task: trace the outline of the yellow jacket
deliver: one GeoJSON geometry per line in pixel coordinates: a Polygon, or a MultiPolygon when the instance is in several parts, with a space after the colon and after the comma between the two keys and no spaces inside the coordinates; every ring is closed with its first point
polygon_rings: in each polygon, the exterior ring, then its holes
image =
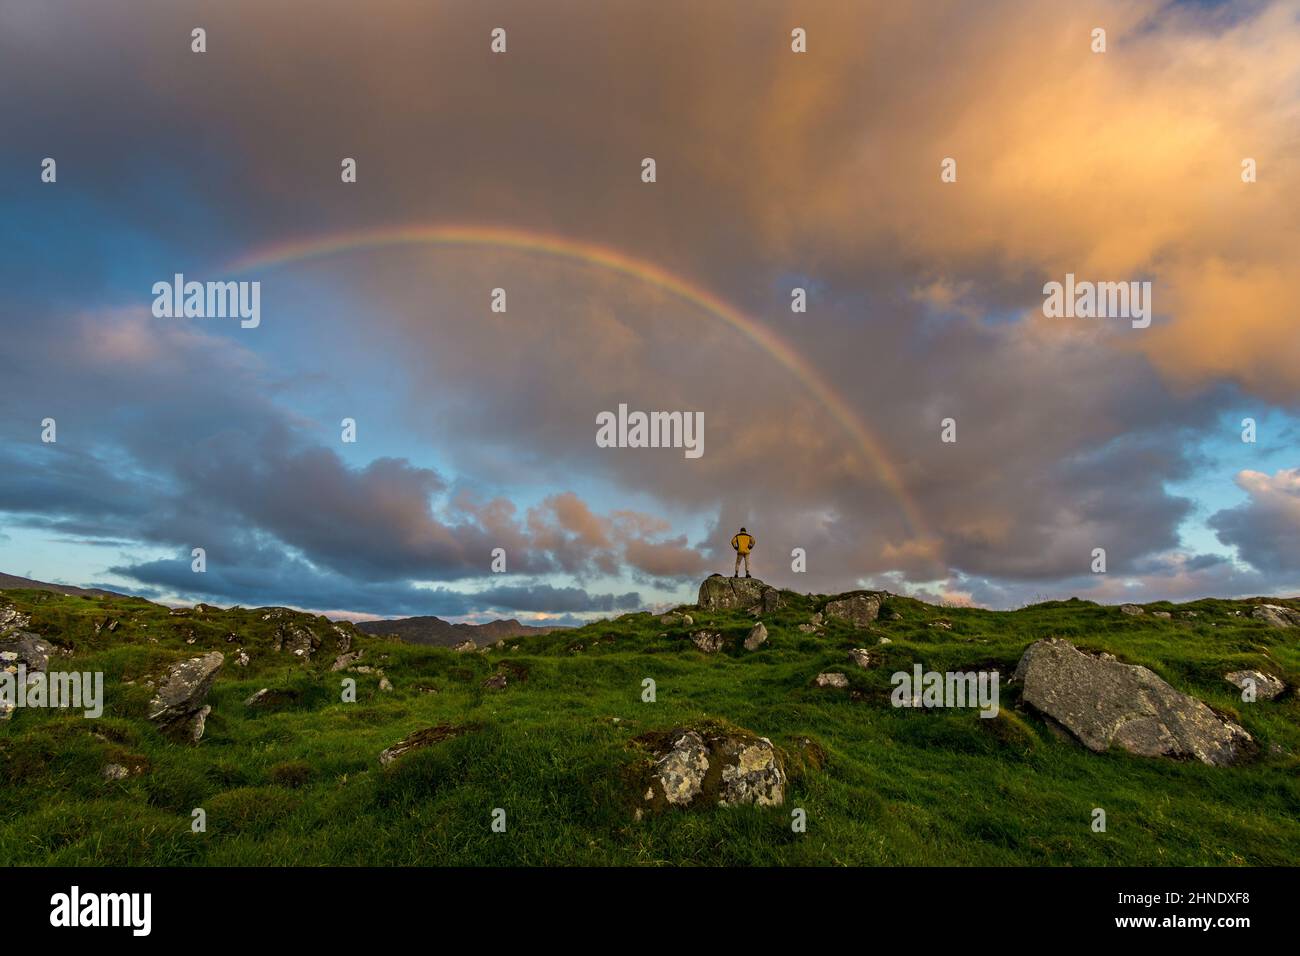
{"type": "Polygon", "coordinates": [[[731,538],[731,545],[738,553],[743,555],[750,553],[756,543],[754,538],[747,533],[739,533],[731,538]]]}

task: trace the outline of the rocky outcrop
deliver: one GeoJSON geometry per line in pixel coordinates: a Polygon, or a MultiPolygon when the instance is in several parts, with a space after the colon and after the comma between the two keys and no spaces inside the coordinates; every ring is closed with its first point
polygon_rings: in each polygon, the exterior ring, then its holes
{"type": "Polygon", "coordinates": [[[735,728],[707,726],[699,728],[682,727],[637,738],[637,743],[652,750],[652,762],[640,787],[639,802],[646,811],[674,807],[734,806],[744,804],[778,807],[784,803],[787,778],[782,758],[769,739],[735,728]]]}
{"type": "Polygon", "coordinates": [[[1236,686],[1244,692],[1253,690],[1253,699],[1258,700],[1273,700],[1282,694],[1286,689],[1286,685],[1280,678],[1255,670],[1240,670],[1225,674],[1225,680],[1236,686]]]}
{"type": "Polygon", "coordinates": [[[1193,759],[1219,767],[1237,763],[1256,753],[1255,741],[1242,727],[1220,716],[1204,703],[1178,691],[1146,667],[1123,664],[1109,655],[1096,656],[1082,652],[1067,641],[1055,638],[1034,643],[1023,654],[1012,679],[1023,684],[1022,702],[1067,729],[1088,748],[1100,753],[1114,746],[1138,755],[1193,759]]]}
{"type": "Polygon", "coordinates": [[[1262,604],[1252,608],[1251,617],[1274,627],[1289,627],[1300,626],[1300,612],[1278,605],[1262,604]]]}
{"type": "Polygon", "coordinates": [[[1143,608],[1134,604],[1124,604],[1119,606],[1120,612],[1126,615],[1133,616],[1142,616],[1145,612],[1143,608]]]}
{"type": "Polygon", "coordinates": [[[855,592],[830,601],[824,609],[827,617],[844,621],[856,627],[866,627],[877,619],[882,603],[882,595],[872,592],[855,592]]]}
{"type": "Polygon", "coordinates": [[[458,653],[472,652],[477,650],[477,644],[472,640],[466,640],[452,646],[451,650],[458,653]]]}
{"type": "Polygon", "coordinates": [[[759,621],[751,630],[743,642],[744,649],[748,651],[755,651],[768,641],[768,633],[764,624],[759,621]]]}
{"type": "Polygon", "coordinates": [[[764,590],[770,588],[761,581],[753,578],[729,578],[715,573],[704,580],[700,586],[697,603],[700,608],[710,610],[748,610],[762,604],[764,590]]]}
{"type": "MultiPolygon", "coordinates": [[[[53,646],[37,635],[20,629],[30,623],[26,615],[14,614],[8,617],[9,627],[0,643],[0,670],[15,676],[16,681],[18,673],[23,673],[28,684],[41,680],[40,676],[47,670],[50,657],[54,652],[53,646]]],[[[17,706],[11,699],[0,700],[0,720],[9,720],[17,706]]]]}
{"type": "Polygon", "coordinates": [[[219,652],[212,652],[203,656],[181,661],[171,666],[158,683],[157,689],[150,704],[148,717],[169,734],[196,742],[203,736],[206,718],[211,709],[204,702],[224,662],[224,655],[219,652]]]}
{"type": "Polygon", "coordinates": [[[305,660],[309,659],[320,646],[321,642],[319,637],[309,628],[294,622],[286,622],[277,627],[275,650],[287,652],[305,660]]]}

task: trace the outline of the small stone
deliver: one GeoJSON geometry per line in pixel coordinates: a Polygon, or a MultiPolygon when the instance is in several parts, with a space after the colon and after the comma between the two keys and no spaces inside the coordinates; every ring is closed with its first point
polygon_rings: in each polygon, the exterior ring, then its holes
{"type": "Polygon", "coordinates": [[[847,676],[841,673],[833,672],[821,673],[816,676],[814,683],[817,687],[843,689],[849,687],[849,681],[847,676]]]}
{"type": "Polygon", "coordinates": [[[744,649],[748,651],[754,651],[768,641],[768,633],[764,624],[759,621],[751,630],[743,643],[744,649]]]}
{"type": "Polygon", "coordinates": [[[1281,679],[1271,675],[1265,674],[1257,670],[1241,670],[1227,673],[1224,679],[1244,691],[1253,683],[1256,700],[1273,700],[1282,694],[1286,689],[1286,685],[1281,679]]]}

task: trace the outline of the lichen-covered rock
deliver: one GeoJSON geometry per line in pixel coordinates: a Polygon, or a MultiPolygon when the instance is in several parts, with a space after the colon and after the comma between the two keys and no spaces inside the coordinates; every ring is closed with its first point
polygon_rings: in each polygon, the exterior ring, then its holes
{"type": "Polygon", "coordinates": [[[335,636],[336,650],[338,654],[344,654],[350,651],[352,645],[353,637],[350,630],[338,624],[330,625],[335,636]]]}
{"type": "Polygon", "coordinates": [[[826,688],[843,689],[849,687],[849,682],[848,678],[845,674],[836,672],[825,672],[817,675],[814,680],[814,685],[820,688],[826,688]]]}
{"type": "Polygon", "coordinates": [[[647,809],[742,805],[779,806],[784,803],[787,779],[782,758],[769,739],[738,729],[711,725],[699,728],[676,728],[668,732],[644,735],[636,741],[652,750],[652,763],[643,782],[639,784],[638,801],[647,809]]]}
{"type": "Polygon", "coordinates": [[[276,631],[276,650],[287,652],[305,660],[310,658],[320,646],[321,640],[311,629],[294,622],[288,622],[279,626],[276,631]]]}
{"type": "Polygon", "coordinates": [[[1272,700],[1281,695],[1286,689],[1286,685],[1281,679],[1271,675],[1265,674],[1257,670],[1241,670],[1227,673],[1224,678],[1230,683],[1245,691],[1253,689],[1255,700],[1272,700]]]}
{"type": "Polygon", "coordinates": [[[691,635],[691,641],[698,649],[705,653],[714,653],[722,649],[725,643],[723,636],[718,632],[702,630],[691,635]]]}
{"type": "Polygon", "coordinates": [[[1282,606],[1267,604],[1263,604],[1254,607],[1251,612],[1251,617],[1274,627],[1289,627],[1300,626],[1300,612],[1282,606]]]}
{"type": "Polygon", "coordinates": [[[21,631],[30,625],[30,616],[19,610],[14,604],[0,604],[0,636],[6,635],[12,631],[21,631]]]}
{"type": "Polygon", "coordinates": [[[849,651],[849,658],[859,667],[865,669],[870,668],[872,663],[872,659],[869,651],[864,648],[854,648],[849,651]]]}
{"type": "Polygon", "coordinates": [[[763,591],[769,587],[757,578],[729,578],[715,573],[704,580],[700,586],[697,603],[700,608],[712,610],[748,610],[761,604],[763,591]]]}
{"type": "Polygon", "coordinates": [[[148,717],[167,732],[196,741],[202,736],[206,718],[211,709],[203,703],[224,662],[224,655],[219,652],[212,652],[205,655],[174,663],[160,679],[154,696],[150,703],[148,717]]]}
{"type": "Polygon", "coordinates": [[[467,726],[440,725],[413,732],[394,745],[381,752],[379,756],[380,765],[387,767],[404,755],[459,736],[471,729],[467,726]]]}
{"type": "Polygon", "coordinates": [[[1120,612],[1126,615],[1133,616],[1142,616],[1145,612],[1143,608],[1134,604],[1124,604],[1119,606],[1120,612]]]}
{"type": "Polygon", "coordinates": [[[1069,731],[1088,748],[1099,753],[1115,746],[1138,755],[1198,760],[1211,765],[1224,766],[1240,762],[1257,752],[1254,740],[1243,728],[1217,714],[1204,703],[1178,691],[1146,667],[1124,664],[1112,658],[1084,653],[1062,638],[1037,641],[1024,652],[1012,679],[1023,684],[1022,701],[1069,731]]]}
{"type": "Polygon", "coordinates": [[[748,651],[755,651],[768,641],[768,633],[764,624],[759,621],[751,630],[743,642],[744,649],[748,651]]]}
{"type": "Polygon", "coordinates": [[[882,603],[882,595],[872,592],[856,592],[830,601],[825,608],[826,616],[844,621],[858,627],[866,627],[877,619],[882,603]]]}

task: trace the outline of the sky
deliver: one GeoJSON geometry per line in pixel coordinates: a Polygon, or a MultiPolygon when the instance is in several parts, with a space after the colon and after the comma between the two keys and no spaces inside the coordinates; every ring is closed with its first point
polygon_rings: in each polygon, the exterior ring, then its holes
{"type": "Polygon", "coordinates": [[[807,593],[879,587],[937,602],[1004,608],[1074,596],[1108,603],[1300,593],[1300,313],[1300,4],[1295,2],[867,3],[534,2],[66,0],[0,3],[0,570],[49,581],[114,588],[171,603],[284,605],[351,617],[415,615],[569,623],[691,601],[703,576],[732,571],[731,535],[744,524],[755,537],[754,576],[807,593]],[[155,316],[153,286],[180,273],[188,280],[258,282],[261,320],[155,316]],[[704,415],[704,450],[599,446],[596,416],[620,408],[704,415]],[[1151,322],[1045,315],[1045,284],[1079,281],[1150,283],[1151,322]]]}

